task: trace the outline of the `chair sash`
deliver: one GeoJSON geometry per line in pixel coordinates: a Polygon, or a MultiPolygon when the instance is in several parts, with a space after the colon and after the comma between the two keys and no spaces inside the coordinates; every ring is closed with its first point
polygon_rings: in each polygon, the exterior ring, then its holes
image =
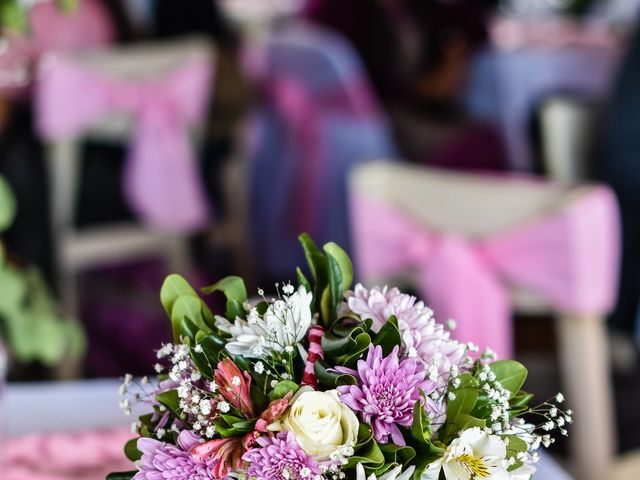
{"type": "Polygon", "coordinates": [[[616,203],[613,195],[607,188],[599,187],[586,191],[565,208],[501,232],[476,239],[439,231],[416,220],[403,211],[361,194],[356,194],[352,201],[353,231],[357,266],[363,279],[387,278],[401,274],[408,270],[414,272],[417,286],[441,320],[454,319],[459,323],[454,335],[458,338],[473,341],[482,348],[491,346],[502,358],[512,358],[513,350],[511,311],[509,291],[512,286],[523,287],[541,296],[556,310],[572,313],[605,313],[612,307],[617,289],[618,241],[619,228],[616,203]]]}
{"type": "Polygon", "coordinates": [[[208,103],[212,72],[210,60],[195,59],[164,76],[134,80],[120,80],[79,65],[69,57],[59,56],[54,68],[48,69],[40,81],[37,90],[37,128],[44,137],[51,140],[78,135],[105,115],[116,112],[132,117],[134,125],[133,137],[125,170],[124,191],[130,206],[149,226],[166,231],[188,232],[204,227],[210,220],[209,208],[191,142],[189,128],[203,119],[208,103]]]}
{"type": "Polygon", "coordinates": [[[370,120],[381,119],[381,112],[371,92],[371,88],[355,60],[350,57],[351,52],[342,50],[330,43],[332,55],[345,56],[356,65],[349,65],[348,76],[336,65],[331,64],[338,59],[325,59],[317,54],[317,46],[311,47],[297,38],[298,30],[293,29],[293,34],[285,33],[265,44],[254,43],[247,47],[244,60],[247,70],[269,103],[285,123],[296,160],[293,166],[295,183],[291,193],[291,204],[296,206],[291,225],[292,232],[296,234],[305,231],[313,234],[318,232],[321,215],[322,192],[327,190],[321,181],[327,178],[325,172],[328,146],[323,138],[323,126],[334,117],[370,120]],[[326,68],[335,70],[335,82],[318,88],[310,74],[307,78],[299,72],[278,68],[278,58],[288,54],[296,47],[296,41],[301,41],[297,48],[304,49],[308,56],[316,62],[320,61],[326,63],[326,68]]]}

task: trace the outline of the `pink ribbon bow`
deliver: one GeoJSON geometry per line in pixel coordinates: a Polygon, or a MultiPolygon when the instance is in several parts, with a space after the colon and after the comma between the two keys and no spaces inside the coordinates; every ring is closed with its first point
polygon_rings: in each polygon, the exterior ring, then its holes
{"type": "Polygon", "coordinates": [[[199,175],[197,162],[190,139],[189,127],[204,118],[208,102],[212,72],[211,62],[204,59],[193,60],[163,77],[149,78],[138,80],[119,80],[77,64],[69,57],[59,56],[54,67],[45,71],[37,90],[37,128],[44,137],[51,140],[79,134],[104,115],[115,112],[127,114],[133,118],[134,132],[125,170],[124,191],[130,206],[149,225],[158,229],[183,232],[193,231],[207,225],[210,215],[206,195],[199,175]]]}
{"type": "MultiPolygon", "coordinates": [[[[296,235],[303,231],[317,234],[321,217],[322,192],[325,190],[323,181],[328,180],[325,171],[328,161],[326,140],[323,139],[323,127],[327,121],[344,116],[354,119],[375,119],[381,115],[378,105],[371,93],[371,89],[365,76],[358,72],[347,78],[342,78],[335,66],[329,60],[325,60],[326,68],[334,70],[335,79],[325,88],[313,88],[311,78],[305,78],[298,72],[281,71],[270,58],[278,56],[280,45],[277,41],[271,45],[251,45],[245,50],[243,62],[247,71],[260,87],[265,96],[284,122],[294,151],[292,204],[296,206],[291,228],[296,235]]],[[[315,55],[319,58],[323,58],[317,51],[309,49],[306,53],[310,56],[315,55]]]]}
{"type": "Polygon", "coordinates": [[[358,196],[353,199],[353,232],[357,265],[363,279],[389,277],[411,270],[415,272],[418,289],[432,307],[441,321],[451,318],[457,321],[456,338],[474,342],[482,348],[491,346],[503,359],[512,357],[513,342],[509,286],[517,285],[542,295],[551,306],[564,312],[577,313],[604,313],[612,307],[616,294],[618,254],[618,220],[616,202],[611,192],[604,187],[594,189],[573,201],[567,208],[484,239],[470,239],[457,235],[441,233],[416,221],[405,213],[368,197],[358,196]]]}

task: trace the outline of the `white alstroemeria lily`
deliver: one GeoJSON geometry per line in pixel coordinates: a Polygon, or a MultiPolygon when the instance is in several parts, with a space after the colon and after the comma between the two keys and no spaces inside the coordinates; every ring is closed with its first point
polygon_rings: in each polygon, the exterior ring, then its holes
{"type": "Polygon", "coordinates": [[[398,466],[390,470],[381,476],[379,477],[372,473],[367,478],[364,468],[361,463],[358,463],[356,469],[356,480],[409,480],[412,476],[416,466],[411,466],[403,472],[401,466],[398,466]]]}
{"type": "Polygon", "coordinates": [[[421,480],[437,480],[442,470],[447,480],[468,480],[481,478],[485,480],[510,480],[510,474],[505,470],[506,442],[499,437],[479,428],[475,427],[463,431],[459,437],[453,440],[442,457],[431,464],[421,475],[421,480]]]}
{"type": "Polygon", "coordinates": [[[225,347],[233,355],[241,355],[249,357],[261,357],[272,352],[282,352],[292,348],[297,348],[305,337],[312,323],[311,302],[313,297],[311,292],[307,292],[301,285],[298,290],[290,295],[286,295],[270,304],[264,316],[260,316],[255,309],[250,310],[247,321],[237,317],[233,323],[220,316],[216,316],[216,327],[232,336],[225,347]]]}

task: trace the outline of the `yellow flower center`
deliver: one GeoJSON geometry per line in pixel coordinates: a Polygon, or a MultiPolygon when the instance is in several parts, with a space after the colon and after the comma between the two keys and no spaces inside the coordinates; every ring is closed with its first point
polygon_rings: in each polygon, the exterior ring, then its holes
{"type": "Polygon", "coordinates": [[[490,477],[490,473],[482,458],[476,458],[469,454],[463,454],[455,458],[467,472],[471,475],[473,479],[482,478],[486,478],[490,477]]]}

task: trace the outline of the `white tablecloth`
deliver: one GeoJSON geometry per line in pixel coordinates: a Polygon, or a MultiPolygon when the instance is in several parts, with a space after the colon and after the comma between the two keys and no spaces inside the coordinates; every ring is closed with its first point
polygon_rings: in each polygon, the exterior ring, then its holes
{"type": "MultiPolygon", "coordinates": [[[[3,402],[5,415],[6,431],[10,437],[30,433],[64,431],[78,431],[90,429],[108,428],[127,425],[145,411],[134,411],[132,417],[124,416],[118,405],[118,380],[108,380],[92,380],[76,382],[10,384],[3,402]]],[[[538,471],[534,476],[534,480],[572,480],[549,455],[542,455],[538,467],[538,471]]]]}

